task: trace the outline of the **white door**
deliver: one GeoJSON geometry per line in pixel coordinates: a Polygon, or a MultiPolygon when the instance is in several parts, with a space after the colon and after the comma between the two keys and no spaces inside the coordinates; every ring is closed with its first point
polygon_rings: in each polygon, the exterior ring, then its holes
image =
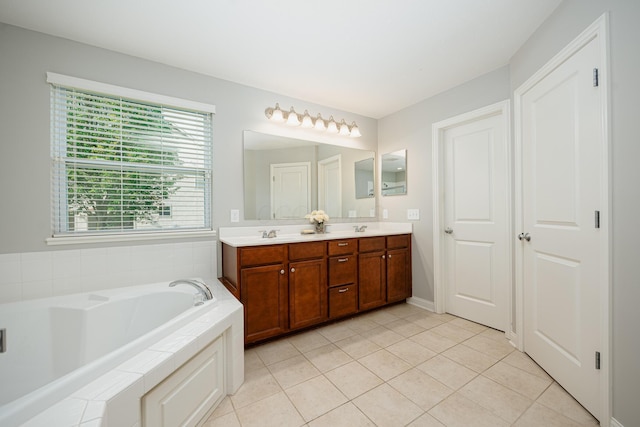
{"type": "Polygon", "coordinates": [[[510,278],[508,184],[508,135],[503,114],[493,114],[450,126],[444,130],[442,137],[444,152],[444,248],[444,265],[445,307],[447,312],[503,331],[507,330],[510,278]]]}
{"type": "Polygon", "coordinates": [[[595,353],[601,349],[601,306],[599,300],[603,263],[601,255],[603,236],[596,226],[595,212],[601,209],[604,172],[601,161],[603,142],[600,89],[594,86],[593,70],[599,63],[598,41],[593,39],[523,94],[521,99],[522,139],[522,233],[521,237],[524,314],[524,350],[587,409],[598,418],[600,393],[599,375],[595,365],[595,353]]]}
{"type": "Polygon", "coordinates": [[[341,163],[341,155],[336,155],[318,162],[318,181],[319,185],[318,194],[318,209],[324,210],[330,218],[337,218],[342,217],[342,196],[341,163]]]}
{"type": "Polygon", "coordinates": [[[284,219],[303,218],[310,210],[310,162],[302,162],[300,163],[272,164],[270,167],[271,171],[271,217],[275,219],[284,219]]]}

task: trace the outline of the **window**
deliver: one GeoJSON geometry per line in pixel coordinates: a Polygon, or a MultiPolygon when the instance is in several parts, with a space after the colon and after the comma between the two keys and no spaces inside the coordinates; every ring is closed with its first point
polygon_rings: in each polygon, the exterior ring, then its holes
{"type": "Polygon", "coordinates": [[[151,233],[211,230],[212,117],[214,106],[186,101],[48,73],[47,80],[51,85],[53,237],[88,235],[151,233]]]}

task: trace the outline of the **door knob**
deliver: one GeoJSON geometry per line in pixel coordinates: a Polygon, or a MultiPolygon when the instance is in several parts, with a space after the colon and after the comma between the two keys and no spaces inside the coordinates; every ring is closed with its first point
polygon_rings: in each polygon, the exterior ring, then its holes
{"type": "Polygon", "coordinates": [[[525,240],[528,242],[531,241],[531,237],[529,233],[520,233],[518,236],[518,238],[520,241],[525,240]]]}
{"type": "Polygon", "coordinates": [[[443,231],[447,234],[451,234],[453,233],[453,229],[452,229],[449,227],[448,227],[443,231]]]}

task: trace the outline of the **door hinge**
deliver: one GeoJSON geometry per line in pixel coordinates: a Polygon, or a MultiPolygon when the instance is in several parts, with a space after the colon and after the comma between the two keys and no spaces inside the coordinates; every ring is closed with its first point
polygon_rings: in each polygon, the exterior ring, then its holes
{"type": "Polygon", "coordinates": [[[594,68],[593,71],[593,87],[598,87],[599,85],[599,73],[598,68],[594,68]]]}
{"type": "Polygon", "coordinates": [[[600,228],[600,211],[596,210],[595,213],[594,217],[595,221],[595,228],[598,229],[600,228]]]}
{"type": "Polygon", "coordinates": [[[599,370],[600,368],[600,352],[596,351],[595,356],[595,369],[599,370]]]}

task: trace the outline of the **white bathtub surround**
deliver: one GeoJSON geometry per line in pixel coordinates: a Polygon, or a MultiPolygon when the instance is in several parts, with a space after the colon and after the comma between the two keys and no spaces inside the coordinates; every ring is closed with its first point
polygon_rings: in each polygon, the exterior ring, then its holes
{"type": "MultiPolygon", "coordinates": [[[[142,422],[141,398],[187,361],[218,338],[222,339],[224,371],[224,395],[234,393],[244,380],[243,312],[241,304],[217,281],[206,281],[214,295],[214,299],[199,306],[193,306],[197,291],[189,286],[168,287],[168,282],[98,292],[90,294],[39,300],[3,305],[2,317],[18,305],[26,305],[26,311],[38,311],[38,306],[50,301],[59,307],[62,301],[67,301],[67,307],[80,307],[80,312],[96,312],[99,330],[95,334],[105,337],[110,334],[109,325],[117,322],[105,320],[96,309],[108,304],[121,307],[140,294],[151,294],[152,313],[142,313],[138,322],[131,321],[132,328],[142,332],[151,327],[151,331],[127,344],[115,343],[117,349],[20,398],[0,407],[0,424],[4,426],[94,426],[127,427],[140,426],[142,422]],[[160,299],[166,299],[167,292],[175,303],[169,309],[170,320],[162,319],[160,299]],[[176,316],[177,306],[187,304],[184,312],[176,316]],[[156,327],[148,321],[152,317],[163,325],[156,327]]],[[[90,352],[100,354],[100,344],[86,345],[90,352]]],[[[146,303],[136,302],[134,313],[138,314],[146,303]]],[[[55,359],[55,355],[41,351],[46,358],[55,359]]],[[[0,354],[0,360],[11,353],[11,343],[7,353],[0,354]]],[[[30,360],[28,366],[39,366],[30,360]]]]}
{"type": "Polygon", "coordinates": [[[399,234],[412,234],[412,223],[374,222],[351,222],[349,223],[326,223],[327,231],[322,234],[302,234],[302,230],[313,229],[313,224],[295,225],[276,225],[249,227],[223,227],[219,229],[218,237],[220,241],[234,247],[304,242],[319,240],[326,240],[380,236],[399,234]],[[262,233],[263,231],[278,230],[276,238],[262,238],[262,233]],[[362,233],[354,230],[354,226],[367,226],[362,233]]]}
{"type": "Polygon", "coordinates": [[[84,249],[59,250],[27,253],[0,254],[0,304],[37,298],[41,298],[127,286],[134,286],[141,283],[152,283],[171,280],[182,277],[196,277],[217,278],[216,241],[193,242],[84,249]]]}

